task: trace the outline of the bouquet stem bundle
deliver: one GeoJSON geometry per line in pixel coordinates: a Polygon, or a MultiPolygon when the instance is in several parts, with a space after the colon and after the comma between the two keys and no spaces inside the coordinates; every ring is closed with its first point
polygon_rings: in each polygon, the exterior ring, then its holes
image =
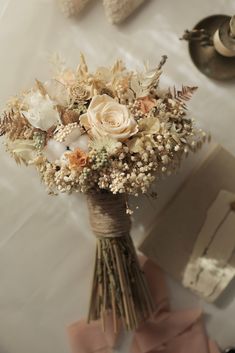
{"type": "MultiPolygon", "coordinates": [[[[191,97],[196,88],[185,86],[180,90],[172,89],[162,91],[159,81],[163,66],[166,61],[166,55],[155,68],[141,72],[127,70],[124,64],[119,60],[110,68],[99,68],[91,73],[82,54],[80,64],[75,71],[65,67],[58,61],[56,76],[45,82],[36,81],[33,87],[10,101],[0,120],[0,136],[6,136],[6,148],[16,162],[35,166],[41,179],[46,186],[50,194],[80,192],[87,194],[92,229],[97,239],[97,246],[90,307],[88,321],[101,319],[105,330],[107,315],[113,317],[113,325],[116,332],[119,320],[127,330],[136,329],[154,310],[144,275],[140,269],[134,246],[130,234],[131,223],[126,211],[126,195],[147,194],[155,178],[170,174],[179,167],[183,156],[200,148],[206,137],[203,131],[195,127],[194,121],[187,115],[186,103],[191,97]]],[[[74,0],[64,0],[68,11],[73,11],[74,0]]],[[[90,0],[76,0],[80,7],[90,0]]],[[[126,1],[116,0],[115,5],[126,1]]]]}
{"type": "Polygon", "coordinates": [[[124,195],[116,195],[106,192],[104,193],[93,193],[88,195],[88,204],[92,229],[97,238],[96,257],[88,321],[101,319],[104,331],[105,329],[105,318],[107,313],[112,312],[113,322],[115,332],[117,332],[119,318],[127,330],[133,330],[151,314],[153,310],[153,304],[145,278],[144,274],[140,268],[133,243],[129,233],[131,224],[129,215],[126,214],[126,203],[124,195]]]}

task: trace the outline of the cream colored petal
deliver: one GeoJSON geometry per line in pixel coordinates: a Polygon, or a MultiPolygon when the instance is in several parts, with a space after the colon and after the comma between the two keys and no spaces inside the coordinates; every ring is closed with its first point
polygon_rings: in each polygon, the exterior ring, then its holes
{"type": "Polygon", "coordinates": [[[69,145],[70,149],[73,150],[77,149],[78,148],[85,152],[89,151],[88,150],[88,148],[89,138],[87,134],[83,134],[85,135],[81,135],[78,140],[75,141],[69,145]]]}
{"type": "Polygon", "coordinates": [[[64,141],[64,143],[66,146],[70,146],[71,144],[76,142],[81,136],[81,132],[80,127],[77,127],[73,129],[70,134],[67,135],[64,141]]]}
{"type": "Polygon", "coordinates": [[[63,106],[67,106],[69,103],[69,93],[67,89],[64,84],[63,84],[57,80],[53,79],[54,80],[46,81],[44,84],[45,87],[50,98],[58,104],[63,106]]]}
{"type": "Polygon", "coordinates": [[[159,132],[160,126],[160,122],[158,118],[153,117],[149,117],[144,119],[139,122],[139,127],[141,131],[145,134],[154,134],[158,132],[159,132]]]}
{"type": "Polygon", "coordinates": [[[24,140],[18,139],[14,141],[8,141],[7,144],[7,148],[13,155],[17,162],[19,162],[19,163],[23,161],[28,164],[31,161],[36,157],[36,150],[34,144],[35,143],[31,140],[24,140]]]}
{"type": "Polygon", "coordinates": [[[56,141],[52,139],[50,139],[45,147],[43,151],[43,153],[50,163],[51,162],[55,162],[55,161],[60,159],[62,155],[66,150],[66,148],[64,144],[56,141]]]}
{"type": "Polygon", "coordinates": [[[80,121],[81,125],[85,127],[86,128],[90,128],[90,125],[88,119],[88,114],[86,113],[80,116],[80,121]]]}

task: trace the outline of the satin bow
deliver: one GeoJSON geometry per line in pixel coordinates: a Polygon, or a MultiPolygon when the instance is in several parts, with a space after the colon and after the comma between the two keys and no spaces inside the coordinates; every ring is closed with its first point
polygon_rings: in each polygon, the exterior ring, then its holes
{"type": "MultiPolygon", "coordinates": [[[[200,309],[181,311],[170,311],[169,303],[163,271],[156,265],[151,260],[141,257],[140,262],[146,275],[153,298],[157,308],[153,315],[137,329],[134,334],[130,349],[130,353],[213,353],[219,353],[217,346],[211,341],[207,337],[202,318],[202,313],[200,309]]],[[[79,321],[68,327],[68,332],[73,353],[93,353],[97,352],[104,353],[110,353],[115,345],[118,337],[114,333],[111,316],[106,318],[106,332],[102,331],[101,323],[97,321],[87,325],[85,320],[79,321]]]]}
{"type": "MultiPolygon", "coordinates": [[[[109,21],[114,24],[120,23],[133,13],[145,0],[103,0],[103,4],[106,15],[109,21]]],[[[62,10],[67,16],[71,16],[79,14],[88,3],[91,0],[57,0],[62,10]]]]}

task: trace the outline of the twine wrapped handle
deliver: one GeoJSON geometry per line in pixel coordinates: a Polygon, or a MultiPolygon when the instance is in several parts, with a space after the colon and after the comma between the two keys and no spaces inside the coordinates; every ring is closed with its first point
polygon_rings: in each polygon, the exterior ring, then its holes
{"type": "Polygon", "coordinates": [[[125,195],[121,194],[114,195],[114,194],[106,192],[100,193],[91,193],[87,195],[88,206],[89,210],[91,227],[95,236],[99,238],[102,237],[110,238],[121,237],[127,235],[130,231],[131,225],[130,216],[126,212],[126,202],[125,195]]]}
{"type": "Polygon", "coordinates": [[[96,250],[96,255],[88,321],[100,319],[104,330],[106,326],[106,318],[111,309],[114,331],[118,332],[118,323],[120,319],[127,330],[132,330],[138,327],[153,311],[153,302],[143,273],[140,268],[133,242],[130,236],[130,230],[131,224],[130,217],[126,212],[126,200],[125,195],[121,194],[114,195],[108,192],[95,192],[87,195],[88,207],[90,215],[90,221],[92,229],[97,239],[96,250]]]}

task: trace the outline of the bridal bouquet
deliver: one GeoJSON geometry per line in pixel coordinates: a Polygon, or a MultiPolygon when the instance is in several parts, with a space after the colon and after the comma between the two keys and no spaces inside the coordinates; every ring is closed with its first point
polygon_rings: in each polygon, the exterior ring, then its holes
{"type": "Polygon", "coordinates": [[[111,311],[116,331],[119,317],[127,329],[134,329],[154,310],[144,275],[140,269],[133,244],[129,234],[131,225],[130,218],[131,211],[128,206],[128,195],[138,196],[139,193],[151,193],[151,185],[155,179],[164,175],[168,175],[178,167],[184,155],[200,147],[205,138],[205,133],[194,126],[194,121],[188,116],[185,102],[190,98],[196,87],[184,87],[180,90],[159,88],[159,80],[166,57],[163,57],[160,63],[155,69],[138,72],[127,70],[122,62],[118,61],[110,68],[100,67],[93,74],[89,71],[83,55],[76,71],[60,66],[57,71],[55,77],[45,82],[36,81],[31,89],[10,100],[0,122],[0,135],[5,135],[6,149],[18,163],[34,166],[50,194],[80,192],[87,194],[92,229],[97,239],[97,248],[89,314],[89,320],[101,318],[104,326],[106,314],[111,311]]]}

